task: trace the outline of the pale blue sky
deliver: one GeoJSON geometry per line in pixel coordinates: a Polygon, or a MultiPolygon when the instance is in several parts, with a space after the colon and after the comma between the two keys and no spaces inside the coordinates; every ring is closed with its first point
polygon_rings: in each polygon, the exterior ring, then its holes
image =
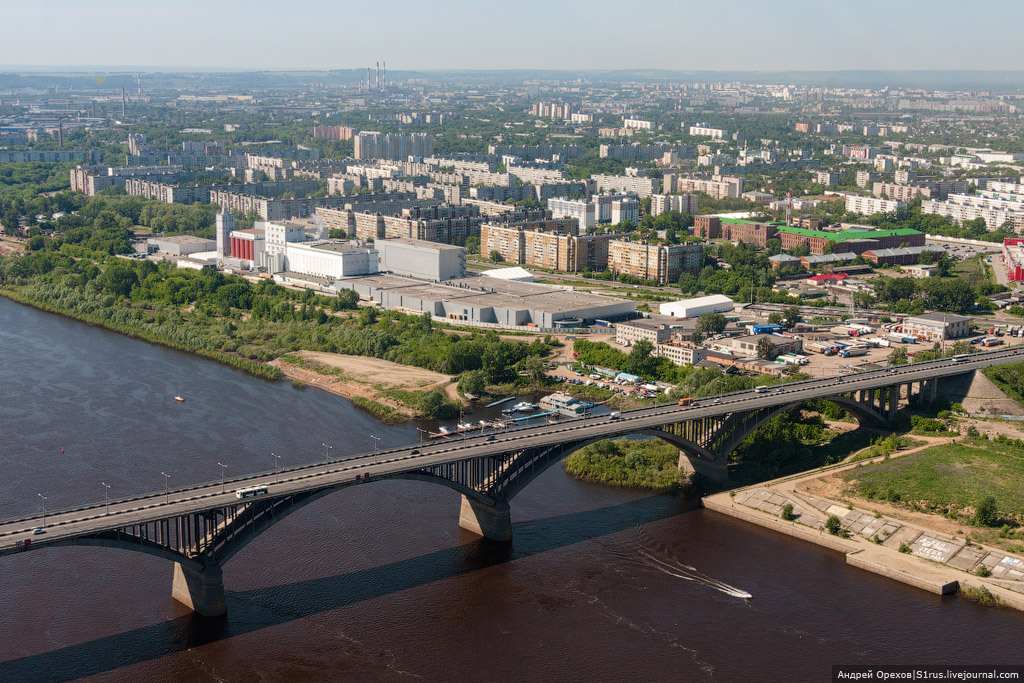
{"type": "Polygon", "coordinates": [[[443,69],[603,69],[648,68],[718,70],[954,69],[1023,69],[1024,57],[1018,34],[1024,22],[1024,3],[1019,0],[816,0],[739,0],[692,2],[681,0],[515,0],[502,2],[457,0],[363,0],[359,2],[298,0],[181,0],[161,3],[150,0],[0,0],[0,65],[120,65],[233,68],[324,69],[364,67],[382,58],[392,70],[443,69]]]}

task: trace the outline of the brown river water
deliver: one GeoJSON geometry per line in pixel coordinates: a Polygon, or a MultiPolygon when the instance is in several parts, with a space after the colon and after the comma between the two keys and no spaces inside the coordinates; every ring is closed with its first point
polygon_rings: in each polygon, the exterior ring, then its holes
{"type": "MultiPolygon", "coordinates": [[[[172,565],[155,557],[109,548],[53,548],[0,558],[0,681],[122,680],[143,681],[397,680],[548,681],[829,681],[833,664],[1024,663],[1024,615],[931,595],[847,566],[839,554],[707,511],[675,497],[614,490],[576,482],[554,466],[511,502],[515,539],[509,546],[485,542],[458,528],[459,496],[449,489],[421,482],[389,481],[339,491],[291,515],[255,540],[223,567],[229,615],[216,621],[194,617],[170,598],[172,565]]],[[[384,426],[335,395],[255,379],[215,363],[126,338],[0,299],[0,518],[38,511],[42,493],[49,510],[102,499],[104,481],[114,497],[164,488],[162,471],[172,475],[172,486],[218,479],[223,462],[231,475],[273,469],[272,451],[282,456],[282,465],[322,460],[326,442],[335,458],[373,449],[372,433],[383,447],[415,441],[417,425],[384,426]]]]}

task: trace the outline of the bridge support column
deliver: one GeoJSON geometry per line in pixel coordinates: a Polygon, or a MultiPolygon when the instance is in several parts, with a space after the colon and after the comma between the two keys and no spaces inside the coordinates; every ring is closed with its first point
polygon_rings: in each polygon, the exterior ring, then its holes
{"type": "Polygon", "coordinates": [[[463,495],[460,514],[460,527],[494,541],[508,542],[512,540],[512,528],[509,505],[507,501],[498,501],[496,505],[492,506],[463,495]]]}
{"type": "Polygon", "coordinates": [[[685,451],[680,451],[678,466],[680,470],[689,473],[698,474],[718,484],[722,484],[728,481],[728,474],[727,461],[724,456],[717,457],[713,461],[692,456],[685,451]]]}
{"type": "Polygon", "coordinates": [[[226,601],[223,583],[222,570],[215,560],[209,558],[202,572],[175,562],[173,580],[172,597],[201,615],[209,617],[222,616],[226,614],[226,601]]]}
{"type": "Polygon", "coordinates": [[[887,423],[891,425],[895,422],[898,409],[898,404],[900,392],[900,385],[894,385],[888,388],[888,406],[886,414],[887,423]]]}

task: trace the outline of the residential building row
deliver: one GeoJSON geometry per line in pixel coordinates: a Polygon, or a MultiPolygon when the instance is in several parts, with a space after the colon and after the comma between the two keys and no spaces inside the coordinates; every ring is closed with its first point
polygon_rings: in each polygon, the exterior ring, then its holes
{"type": "Polygon", "coordinates": [[[703,192],[715,199],[732,198],[739,198],[745,190],[745,180],[740,177],[715,175],[710,178],[683,176],[673,173],[664,173],[661,190],[666,194],[703,192]]]}

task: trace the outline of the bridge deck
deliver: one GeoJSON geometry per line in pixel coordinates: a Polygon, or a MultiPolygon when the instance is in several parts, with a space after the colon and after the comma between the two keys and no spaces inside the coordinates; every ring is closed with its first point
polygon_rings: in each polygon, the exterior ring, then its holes
{"type": "Polygon", "coordinates": [[[810,380],[774,387],[767,393],[748,391],[702,399],[689,406],[667,404],[621,412],[620,418],[597,417],[579,418],[551,425],[517,428],[487,436],[481,435],[354,456],[346,459],[291,468],[169,491],[152,493],[109,503],[109,514],[102,503],[45,514],[45,534],[33,535],[32,530],[44,526],[41,514],[0,523],[0,555],[18,551],[18,543],[29,539],[36,545],[241,503],[235,496],[234,489],[265,484],[270,492],[264,499],[342,485],[361,483],[365,478],[413,472],[423,468],[506,452],[597,438],[614,437],[687,420],[714,417],[837,396],[845,393],[956,375],[990,366],[1023,360],[1010,349],[973,355],[961,363],[948,359],[856,374],[810,380]]]}

